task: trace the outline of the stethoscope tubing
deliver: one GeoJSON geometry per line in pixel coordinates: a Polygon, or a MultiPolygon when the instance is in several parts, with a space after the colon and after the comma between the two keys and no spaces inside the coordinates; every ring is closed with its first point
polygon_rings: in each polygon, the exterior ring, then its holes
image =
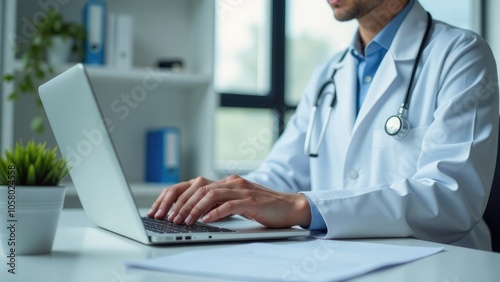
{"type": "MultiPolygon", "coordinates": [[[[312,108],[306,134],[304,149],[304,155],[311,157],[317,157],[319,149],[321,145],[326,132],[332,111],[336,103],[336,85],[334,79],[338,68],[334,68],[332,72],[331,78],[324,82],[320,88],[314,104],[312,108]],[[311,153],[311,137],[317,112],[321,102],[323,94],[326,89],[330,84],[333,88],[332,93],[332,99],[328,109],[326,122],[322,126],[316,148],[311,153]]],[[[398,139],[404,138],[408,133],[410,128],[410,124],[406,119],[407,114],[412,93],[412,89],[414,80],[420,59],[429,37],[432,26],[432,15],[427,11],[427,26],[418,51],[412,70],[404,98],[397,115],[394,115],[388,118],[385,125],[385,130],[388,135],[393,136],[398,139]]],[[[338,64],[342,63],[348,52],[349,48],[348,47],[340,57],[337,63],[338,64]]]]}

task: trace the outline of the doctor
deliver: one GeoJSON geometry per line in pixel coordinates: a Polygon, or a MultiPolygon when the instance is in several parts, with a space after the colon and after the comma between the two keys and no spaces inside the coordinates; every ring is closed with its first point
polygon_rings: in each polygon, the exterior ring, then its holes
{"type": "Polygon", "coordinates": [[[323,231],[322,238],[409,237],[482,249],[490,249],[489,231],[482,219],[494,173],[498,131],[498,85],[495,61],[487,44],[479,35],[431,19],[417,0],[328,0],[335,17],[341,21],[357,19],[359,28],[350,47],[316,69],[303,93],[303,97],[287,127],[260,168],[246,177],[232,176],[216,182],[201,177],[166,188],[154,203],[148,215],[160,219],[166,217],[173,222],[191,224],[200,218],[207,223],[232,214],[240,214],[270,227],[298,226],[323,231]],[[311,114],[312,108],[317,104],[317,113],[311,114]],[[334,109],[329,113],[330,104],[334,109]]]}

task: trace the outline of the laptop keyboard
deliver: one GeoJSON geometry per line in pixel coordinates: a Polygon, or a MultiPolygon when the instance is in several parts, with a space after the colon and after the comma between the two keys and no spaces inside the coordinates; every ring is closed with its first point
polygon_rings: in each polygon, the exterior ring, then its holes
{"type": "Polygon", "coordinates": [[[142,220],[144,225],[147,230],[158,233],[162,234],[169,233],[194,233],[217,232],[237,232],[233,230],[203,224],[198,222],[192,225],[187,225],[183,224],[181,225],[170,222],[166,220],[160,220],[152,218],[147,217],[143,217],[142,220]]]}

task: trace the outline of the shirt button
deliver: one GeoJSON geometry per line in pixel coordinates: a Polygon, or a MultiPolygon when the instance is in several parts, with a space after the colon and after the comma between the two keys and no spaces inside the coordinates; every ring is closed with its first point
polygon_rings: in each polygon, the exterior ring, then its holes
{"type": "Polygon", "coordinates": [[[368,75],[368,77],[367,75],[364,79],[365,83],[370,83],[372,81],[372,77],[368,75]]]}
{"type": "Polygon", "coordinates": [[[348,172],[348,177],[353,180],[357,179],[359,176],[358,172],[354,170],[352,170],[348,172]]]}

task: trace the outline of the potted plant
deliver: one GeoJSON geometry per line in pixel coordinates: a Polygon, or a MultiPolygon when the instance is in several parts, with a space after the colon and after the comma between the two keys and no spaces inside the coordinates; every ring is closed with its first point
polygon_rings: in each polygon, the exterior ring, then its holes
{"type": "Polygon", "coordinates": [[[57,227],[59,215],[64,203],[65,187],[60,185],[61,180],[68,174],[69,170],[66,160],[57,156],[57,147],[50,149],[46,148],[46,144],[29,141],[25,147],[22,142],[17,142],[13,149],[4,151],[4,156],[0,156],[0,240],[4,254],[8,256],[38,254],[42,254],[51,252],[53,241],[57,227]]]}
{"type": "MultiPolygon", "coordinates": [[[[17,52],[21,53],[21,58],[22,68],[14,89],[8,96],[9,100],[16,101],[20,94],[32,94],[36,100],[39,107],[39,113],[32,120],[30,126],[33,131],[41,134],[44,130],[44,121],[41,113],[42,107],[36,89],[36,84],[42,80],[49,74],[54,74],[53,66],[57,64],[67,61],[70,51],[77,53],[81,58],[83,54],[83,42],[85,35],[84,25],[67,22],[63,19],[62,15],[53,10],[47,10],[46,19],[40,24],[34,27],[35,31],[32,39],[25,43],[20,43],[15,46],[17,52]]],[[[16,75],[13,73],[4,75],[3,80],[9,82],[16,80],[16,75]]]]}

